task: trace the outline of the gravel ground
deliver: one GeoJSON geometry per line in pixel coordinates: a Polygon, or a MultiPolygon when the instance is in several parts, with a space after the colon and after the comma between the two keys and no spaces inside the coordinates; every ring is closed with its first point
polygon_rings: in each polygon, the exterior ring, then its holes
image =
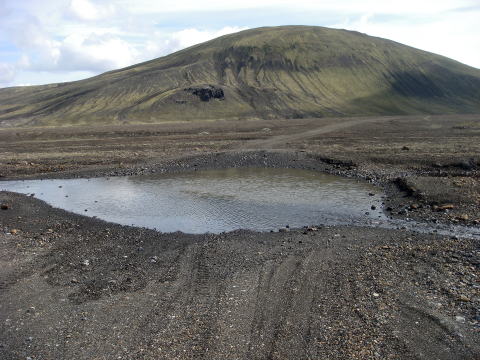
{"type": "MultiPolygon", "coordinates": [[[[216,235],[163,234],[152,230],[117,225],[55,209],[35,198],[0,191],[0,231],[0,358],[5,359],[368,359],[480,359],[480,253],[479,240],[394,229],[321,226],[314,230],[296,229],[287,232],[261,233],[240,230],[216,235]]],[[[91,138],[78,130],[36,129],[0,131],[4,178],[27,178],[108,176],[243,166],[298,167],[360,178],[381,185],[388,195],[385,208],[389,215],[434,223],[477,225],[478,205],[477,117],[438,118],[427,130],[420,118],[404,118],[404,131],[383,118],[355,127],[331,128],[327,134],[316,129],[314,120],[270,123],[252,122],[225,133],[232,125],[213,124],[205,129],[176,125],[156,129],[140,127],[124,133],[104,128],[105,143],[90,144],[91,138]],[[436,150],[428,139],[417,136],[437,131],[443,147],[436,150]],[[169,138],[179,151],[174,153],[152,147],[169,138]],[[452,126],[465,126],[452,140],[452,126]],[[114,143],[125,151],[104,149],[114,143]],[[263,150],[258,142],[265,137],[267,146],[263,150]],[[199,142],[212,142],[196,151],[199,142]],[[382,147],[388,141],[392,150],[382,147]],[[96,147],[99,154],[89,154],[96,147]]]]}

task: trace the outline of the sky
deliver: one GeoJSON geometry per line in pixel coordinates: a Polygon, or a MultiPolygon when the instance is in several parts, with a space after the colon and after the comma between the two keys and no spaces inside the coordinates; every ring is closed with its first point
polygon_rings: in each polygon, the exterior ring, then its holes
{"type": "Polygon", "coordinates": [[[312,0],[211,0],[207,1],[187,0],[0,0],[0,87],[42,84],[77,80],[165,55],[181,49],[225,34],[262,26],[295,25],[314,25],[353,30],[397,41],[418,48],[446,56],[480,69],[480,0],[312,0]]]}

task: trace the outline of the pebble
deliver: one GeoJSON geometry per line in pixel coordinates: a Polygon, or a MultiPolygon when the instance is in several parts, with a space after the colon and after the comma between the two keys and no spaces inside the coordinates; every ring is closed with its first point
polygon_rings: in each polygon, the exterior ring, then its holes
{"type": "MultiPolygon", "coordinates": [[[[455,206],[452,204],[447,204],[440,206],[436,207],[436,210],[441,211],[447,210],[454,209],[455,206]]],[[[435,205],[434,208],[435,210],[435,205]]]]}
{"type": "Polygon", "coordinates": [[[377,293],[375,291],[372,295],[374,296],[372,297],[378,298],[380,295],[377,293]]]}
{"type": "Polygon", "coordinates": [[[455,319],[457,322],[465,322],[465,317],[461,316],[456,316],[455,319]]]}

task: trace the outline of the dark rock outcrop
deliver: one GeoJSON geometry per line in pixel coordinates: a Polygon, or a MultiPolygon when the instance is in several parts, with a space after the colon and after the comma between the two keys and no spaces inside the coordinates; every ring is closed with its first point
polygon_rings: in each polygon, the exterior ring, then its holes
{"type": "Polygon", "coordinates": [[[212,85],[208,85],[206,86],[194,87],[186,88],[185,91],[199,97],[201,101],[209,102],[212,99],[217,99],[222,100],[225,98],[223,89],[216,87],[212,85]]]}

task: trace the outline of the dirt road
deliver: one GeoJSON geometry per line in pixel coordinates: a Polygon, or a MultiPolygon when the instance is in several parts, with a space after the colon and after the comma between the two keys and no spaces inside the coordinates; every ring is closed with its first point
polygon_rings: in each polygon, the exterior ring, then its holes
{"type": "Polygon", "coordinates": [[[274,135],[265,139],[254,140],[238,145],[236,149],[253,150],[268,150],[282,148],[287,144],[297,141],[307,141],[318,136],[340,131],[349,128],[382,121],[401,121],[403,117],[365,117],[363,118],[331,119],[327,122],[323,122],[318,119],[313,119],[306,124],[310,129],[297,132],[294,131],[290,134],[274,135]]]}

